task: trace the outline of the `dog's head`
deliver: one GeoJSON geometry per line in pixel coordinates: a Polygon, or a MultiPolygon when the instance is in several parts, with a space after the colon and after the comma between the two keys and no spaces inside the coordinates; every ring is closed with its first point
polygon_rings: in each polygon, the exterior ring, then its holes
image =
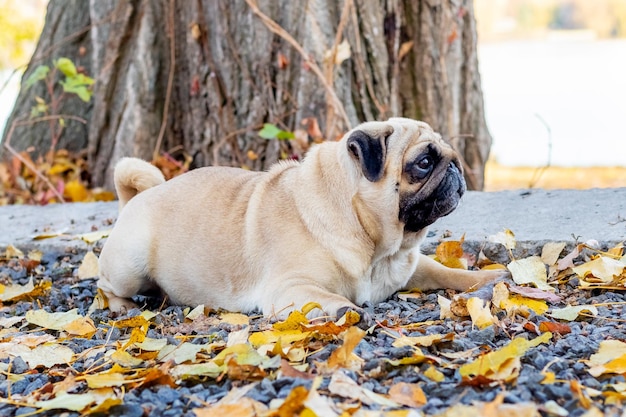
{"type": "Polygon", "coordinates": [[[393,209],[397,221],[403,224],[405,232],[419,232],[439,218],[448,214],[455,209],[466,188],[459,156],[450,145],[446,142],[425,123],[403,118],[393,118],[385,122],[370,122],[360,125],[344,137],[346,149],[356,167],[367,182],[364,186],[373,192],[368,192],[368,200],[381,198],[385,199],[389,209],[393,209]],[[378,197],[373,196],[374,192],[378,192],[378,197]]]}

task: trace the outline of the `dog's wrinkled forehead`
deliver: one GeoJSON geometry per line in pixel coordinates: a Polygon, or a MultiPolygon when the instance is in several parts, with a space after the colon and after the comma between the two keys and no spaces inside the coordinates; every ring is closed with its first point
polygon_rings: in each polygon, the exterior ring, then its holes
{"type": "Polygon", "coordinates": [[[401,148],[405,148],[413,142],[420,141],[429,141],[434,142],[443,146],[448,146],[447,142],[444,141],[439,134],[434,131],[427,123],[406,118],[390,118],[387,123],[393,128],[395,134],[394,137],[394,141],[403,142],[401,148]]]}

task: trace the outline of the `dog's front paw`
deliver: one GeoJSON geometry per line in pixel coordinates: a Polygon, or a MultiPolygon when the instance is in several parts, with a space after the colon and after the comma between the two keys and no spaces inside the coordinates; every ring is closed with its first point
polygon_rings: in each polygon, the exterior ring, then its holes
{"type": "Polygon", "coordinates": [[[337,319],[340,320],[349,312],[354,312],[358,314],[360,319],[355,325],[360,328],[366,330],[370,328],[374,323],[373,317],[369,309],[360,308],[355,306],[345,306],[337,309],[337,319]]]}

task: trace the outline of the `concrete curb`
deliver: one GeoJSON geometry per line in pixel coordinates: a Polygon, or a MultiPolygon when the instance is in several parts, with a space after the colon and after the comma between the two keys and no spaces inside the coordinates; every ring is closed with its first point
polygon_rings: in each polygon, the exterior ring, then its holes
{"type": "MultiPolygon", "coordinates": [[[[488,237],[506,229],[514,231],[518,244],[515,257],[522,257],[537,253],[546,241],[561,241],[571,245],[593,239],[597,240],[602,247],[610,247],[626,240],[626,188],[571,190],[525,190],[494,192],[468,192],[457,210],[431,226],[429,236],[423,248],[426,253],[432,253],[439,241],[445,238],[457,240],[464,234],[466,250],[477,253],[481,248],[493,260],[507,256],[502,245],[488,242],[488,237]]],[[[97,230],[110,229],[117,215],[117,202],[104,203],[88,203],[58,204],[41,207],[35,206],[0,206],[0,250],[11,244],[23,250],[38,249],[43,251],[54,250],[72,250],[81,251],[102,245],[102,240],[92,244],[87,243],[80,239],[79,235],[97,230]],[[62,234],[57,237],[35,240],[38,235],[62,234]]]]}

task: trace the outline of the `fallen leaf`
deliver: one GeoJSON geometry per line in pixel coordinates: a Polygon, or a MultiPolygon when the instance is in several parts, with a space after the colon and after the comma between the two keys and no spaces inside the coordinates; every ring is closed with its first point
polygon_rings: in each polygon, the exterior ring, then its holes
{"type": "Polygon", "coordinates": [[[397,348],[407,346],[418,346],[427,347],[431,346],[435,343],[440,341],[444,339],[445,335],[439,334],[430,334],[432,335],[418,336],[412,337],[406,336],[402,336],[396,339],[392,342],[392,346],[397,348]]]}
{"type": "Polygon", "coordinates": [[[198,417],[255,417],[260,415],[264,415],[268,408],[264,404],[249,398],[243,397],[236,403],[210,405],[204,408],[196,408],[191,411],[198,417]]]}
{"type": "Polygon", "coordinates": [[[501,371],[504,367],[514,359],[518,360],[523,355],[531,348],[537,346],[542,343],[546,343],[551,339],[552,334],[548,332],[531,340],[527,340],[521,337],[515,338],[505,346],[496,351],[491,352],[481,356],[471,363],[461,366],[459,370],[461,376],[465,378],[470,377],[484,376],[489,379],[495,379],[494,375],[501,371]]]}
{"type": "Polygon", "coordinates": [[[185,362],[194,362],[198,353],[205,349],[205,345],[201,345],[193,344],[188,342],[184,342],[177,346],[172,346],[172,350],[166,353],[162,350],[158,356],[157,355],[157,360],[165,362],[166,361],[173,360],[177,364],[181,364],[185,362]]]}
{"type": "Polygon", "coordinates": [[[249,325],[250,317],[246,315],[238,313],[224,313],[220,315],[221,321],[232,325],[249,325]]]}
{"type": "Polygon", "coordinates": [[[73,309],[69,311],[65,312],[48,313],[47,311],[41,309],[39,310],[31,310],[26,313],[26,319],[29,323],[37,325],[44,328],[60,331],[66,331],[71,334],[80,335],[85,335],[91,333],[97,329],[91,318],[82,316],[77,313],[78,309],[73,309]]]}
{"type": "Polygon", "coordinates": [[[543,246],[541,255],[541,259],[544,264],[549,265],[555,265],[558,260],[561,253],[566,246],[566,242],[548,242],[543,246]]]}
{"type": "Polygon", "coordinates": [[[16,324],[21,322],[25,320],[25,316],[15,316],[11,317],[0,317],[0,327],[4,328],[8,328],[13,326],[16,324]]]}
{"type": "Polygon", "coordinates": [[[510,262],[507,266],[512,275],[513,280],[518,284],[534,284],[537,288],[548,291],[554,291],[556,290],[547,283],[547,274],[546,267],[539,256],[530,257],[510,262]]]}
{"type": "Polygon", "coordinates": [[[539,315],[543,315],[549,308],[546,302],[542,300],[537,300],[525,297],[518,295],[511,295],[508,299],[501,301],[501,308],[505,309],[509,313],[519,312],[521,311],[527,313],[523,315],[527,318],[529,310],[532,310],[535,314],[539,315]]]}
{"type": "Polygon", "coordinates": [[[503,245],[507,250],[511,250],[515,249],[516,245],[516,241],[514,233],[508,229],[504,229],[504,230],[494,235],[489,236],[488,239],[490,242],[499,243],[503,245]]]}
{"type": "Polygon", "coordinates": [[[24,253],[20,250],[12,245],[8,245],[5,250],[5,252],[4,257],[7,259],[16,258],[20,259],[24,258],[24,253]]]}
{"type": "Polygon", "coordinates": [[[425,370],[423,374],[428,378],[435,382],[442,382],[445,378],[444,374],[431,365],[428,369],[425,370]]]}
{"type": "Polygon", "coordinates": [[[464,254],[462,247],[462,245],[464,238],[459,241],[444,241],[439,244],[436,249],[436,259],[444,265],[450,268],[463,269],[467,269],[467,261],[462,258],[464,254]]]}
{"type": "Polygon", "coordinates": [[[425,405],[427,401],[425,394],[418,384],[410,383],[400,382],[391,386],[388,395],[391,400],[406,406],[416,408],[425,405]]]}
{"type": "Polygon", "coordinates": [[[96,401],[96,399],[93,394],[89,393],[81,394],[77,394],[59,393],[54,399],[45,401],[39,401],[35,402],[35,406],[42,410],[49,410],[62,409],[80,412],[88,406],[96,401]]]}
{"type": "Polygon", "coordinates": [[[525,297],[534,299],[545,300],[551,303],[559,303],[563,300],[561,296],[550,291],[545,291],[538,288],[517,286],[512,285],[508,287],[510,292],[516,293],[525,297]]]}
{"type": "Polygon", "coordinates": [[[224,372],[225,366],[216,364],[215,362],[205,362],[207,363],[184,364],[176,365],[171,369],[170,374],[177,379],[186,379],[198,377],[205,377],[216,378],[224,372]]]}
{"type": "Polygon", "coordinates": [[[344,335],[343,344],[332,353],[327,362],[329,369],[345,367],[349,368],[354,362],[356,357],[353,353],[354,348],[355,348],[365,335],[365,331],[353,326],[346,331],[344,335]]]}
{"type": "Polygon", "coordinates": [[[585,311],[595,316],[599,313],[596,307],[592,305],[586,305],[572,306],[568,305],[567,307],[557,309],[553,309],[548,313],[551,317],[562,320],[571,321],[576,320],[581,313],[585,311]]]}
{"type": "Polygon", "coordinates": [[[32,276],[28,283],[22,286],[20,285],[9,285],[5,286],[0,284],[0,301],[9,301],[22,296],[26,295],[30,293],[34,290],[34,286],[32,276]]]}
{"type": "Polygon", "coordinates": [[[110,233],[112,229],[104,229],[106,230],[101,230],[82,234],[77,236],[80,239],[84,241],[89,244],[92,244],[96,242],[109,236],[110,233]]]}
{"type": "Polygon", "coordinates": [[[144,362],[142,359],[134,357],[129,353],[124,350],[118,350],[112,351],[108,356],[111,361],[118,364],[123,367],[127,368],[131,368],[139,366],[144,362]]]}
{"type": "Polygon", "coordinates": [[[442,320],[448,318],[449,318],[453,319],[457,317],[452,313],[451,308],[451,301],[440,295],[437,295],[437,300],[439,305],[440,311],[440,319],[442,320]]]}
{"type": "Polygon", "coordinates": [[[494,324],[497,320],[491,313],[489,306],[490,303],[485,304],[484,300],[477,297],[472,297],[467,300],[466,305],[470,316],[472,320],[473,325],[476,326],[480,329],[482,329],[494,324]]]}
{"type": "Polygon", "coordinates": [[[591,355],[586,364],[590,367],[589,372],[592,376],[597,377],[604,374],[621,374],[626,373],[626,343],[618,340],[606,340],[601,342],[600,342],[598,350],[595,354],[591,355]]]}
{"type": "Polygon", "coordinates": [[[92,278],[98,276],[99,272],[98,259],[93,251],[88,251],[85,255],[78,269],[78,273],[77,274],[79,279],[87,279],[92,278]]]}
{"type": "Polygon", "coordinates": [[[94,389],[106,387],[116,387],[123,386],[126,382],[126,378],[123,374],[119,373],[112,373],[106,372],[90,375],[86,375],[84,378],[87,383],[89,388],[94,389]]]}
{"type": "Polygon", "coordinates": [[[304,403],[308,397],[309,391],[306,387],[302,386],[296,386],[290,391],[288,395],[280,406],[275,412],[278,417],[287,417],[298,416],[303,410],[305,406],[304,403]]]}
{"type": "Polygon", "coordinates": [[[604,256],[600,256],[590,261],[578,266],[571,268],[580,278],[586,278],[589,276],[599,279],[603,283],[608,284],[612,282],[623,274],[626,267],[624,263],[619,260],[614,259],[604,256]]]}
{"type": "Polygon", "coordinates": [[[327,389],[333,394],[346,398],[360,401],[366,404],[371,405],[375,404],[388,407],[398,407],[398,403],[379,394],[373,392],[360,386],[353,380],[346,375],[341,371],[337,371],[332,374],[330,382],[327,389]]]}
{"type": "Polygon", "coordinates": [[[543,321],[539,323],[539,330],[542,332],[549,332],[558,334],[563,335],[571,333],[571,327],[565,323],[551,322],[547,321],[543,321]]]}
{"type": "Polygon", "coordinates": [[[46,368],[50,368],[55,365],[66,365],[71,363],[74,353],[71,349],[65,346],[53,343],[38,346],[31,350],[25,351],[20,354],[23,360],[28,363],[29,367],[33,369],[39,366],[42,366],[46,368]]]}

